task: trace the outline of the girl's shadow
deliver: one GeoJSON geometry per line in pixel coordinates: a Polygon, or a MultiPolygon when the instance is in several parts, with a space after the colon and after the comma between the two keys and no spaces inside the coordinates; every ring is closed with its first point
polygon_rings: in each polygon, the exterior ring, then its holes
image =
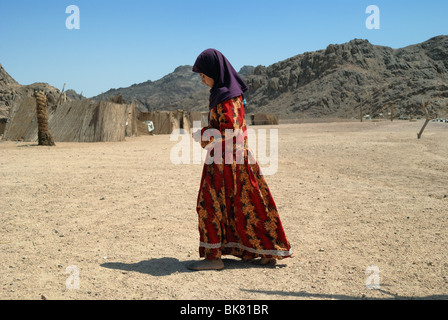
{"type": "Polygon", "coordinates": [[[161,258],[159,259],[152,259],[135,263],[112,262],[101,264],[101,266],[107,268],[112,269],[116,269],[126,271],[138,272],[152,275],[153,276],[167,276],[177,272],[189,272],[188,267],[188,262],[181,262],[177,259],[173,258],[161,258]]]}
{"type": "MultiPolygon", "coordinates": [[[[184,273],[197,272],[188,269],[188,266],[195,261],[179,261],[178,259],[165,257],[165,258],[147,260],[136,263],[132,263],[112,262],[101,264],[102,267],[126,271],[138,272],[155,276],[168,276],[175,273],[184,273]]],[[[234,259],[223,259],[225,267],[224,270],[258,268],[273,268],[275,267],[260,266],[252,263],[234,259]]],[[[281,268],[287,265],[276,264],[275,268],[281,268]]]]}

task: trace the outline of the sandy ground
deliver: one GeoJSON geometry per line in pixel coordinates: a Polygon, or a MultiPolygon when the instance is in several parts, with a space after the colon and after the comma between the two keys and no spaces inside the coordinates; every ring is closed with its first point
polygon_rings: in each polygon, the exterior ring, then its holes
{"type": "Polygon", "coordinates": [[[87,144],[59,143],[52,148],[27,143],[0,142],[0,299],[237,299],[448,299],[448,124],[430,123],[421,140],[416,139],[423,122],[394,121],[388,122],[293,124],[256,128],[278,129],[279,139],[278,173],[266,177],[294,252],[293,258],[280,261],[277,267],[264,268],[229,257],[225,259],[226,269],[218,272],[191,272],[185,266],[198,259],[198,237],[195,207],[202,169],[200,164],[174,165],[170,160],[170,151],[178,143],[169,140],[169,136],[147,136],[128,139],[124,142],[87,144]],[[379,285],[374,289],[368,289],[366,284],[379,285]]]}

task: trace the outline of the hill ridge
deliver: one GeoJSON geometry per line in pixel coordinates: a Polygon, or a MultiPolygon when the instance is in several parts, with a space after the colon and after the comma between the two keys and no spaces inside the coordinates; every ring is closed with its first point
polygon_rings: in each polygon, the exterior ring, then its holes
{"type": "MultiPolygon", "coordinates": [[[[251,89],[245,94],[248,105],[246,112],[264,112],[275,113],[281,118],[310,118],[333,117],[349,118],[358,116],[361,102],[366,113],[376,116],[387,111],[392,104],[397,114],[422,114],[421,105],[423,100],[430,100],[430,104],[437,112],[448,113],[448,35],[440,35],[423,42],[396,49],[385,46],[375,45],[364,39],[355,39],[342,44],[330,44],[324,49],[311,52],[305,52],[267,66],[244,66],[239,71],[251,89]]],[[[121,95],[126,102],[134,101],[139,110],[170,110],[203,111],[208,110],[209,89],[202,84],[197,74],[193,73],[190,65],[177,66],[174,71],[155,81],[150,80],[123,88],[113,89],[92,98],[96,100],[107,100],[114,96],[121,95]]],[[[0,66],[0,118],[6,116],[14,92],[22,87],[25,91],[33,86],[21,86],[0,66]]],[[[70,92],[71,99],[83,99],[75,92],[70,92]]],[[[55,92],[60,91],[50,86],[55,92]]]]}

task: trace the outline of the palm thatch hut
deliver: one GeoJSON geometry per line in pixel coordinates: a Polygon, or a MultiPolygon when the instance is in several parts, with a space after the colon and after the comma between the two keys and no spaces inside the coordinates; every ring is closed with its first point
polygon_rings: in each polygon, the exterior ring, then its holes
{"type": "MultiPolygon", "coordinates": [[[[133,136],[137,135],[136,110],[134,104],[119,104],[111,102],[98,102],[88,99],[75,101],[65,102],[57,106],[47,108],[49,130],[55,142],[106,142],[123,141],[127,137],[133,136]]],[[[26,98],[16,103],[10,111],[9,117],[3,137],[4,140],[21,140],[31,142],[37,141],[38,136],[36,110],[36,102],[34,98],[26,98]]]]}

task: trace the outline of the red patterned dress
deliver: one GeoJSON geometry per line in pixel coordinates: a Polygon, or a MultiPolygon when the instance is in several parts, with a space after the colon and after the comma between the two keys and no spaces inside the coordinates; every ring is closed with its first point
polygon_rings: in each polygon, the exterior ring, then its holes
{"type": "Polygon", "coordinates": [[[253,259],[257,257],[283,259],[291,256],[290,245],[284,232],[276,206],[267,184],[247,144],[247,131],[242,96],[223,102],[209,111],[209,126],[202,129],[202,147],[208,150],[203,170],[201,183],[197,203],[197,209],[199,224],[200,240],[199,255],[211,260],[219,259],[223,255],[232,255],[247,260],[253,259]]]}

